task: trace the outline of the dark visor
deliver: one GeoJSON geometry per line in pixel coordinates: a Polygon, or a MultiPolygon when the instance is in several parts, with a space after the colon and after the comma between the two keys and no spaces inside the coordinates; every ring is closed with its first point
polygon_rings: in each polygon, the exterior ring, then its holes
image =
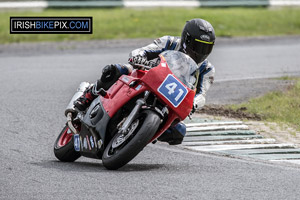
{"type": "Polygon", "coordinates": [[[193,40],[193,51],[194,51],[198,54],[206,55],[210,54],[213,48],[214,42],[208,42],[197,39],[196,38],[194,42],[193,40]]]}

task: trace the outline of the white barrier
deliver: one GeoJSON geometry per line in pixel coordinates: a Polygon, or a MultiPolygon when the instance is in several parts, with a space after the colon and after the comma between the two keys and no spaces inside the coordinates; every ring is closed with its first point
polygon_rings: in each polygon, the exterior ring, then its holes
{"type": "Polygon", "coordinates": [[[300,0],[270,0],[269,2],[270,6],[300,6],[300,0]]]}
{"type": "Polygon", "coordinates": [[[223,1],[205,0],[201,1],[195,0],[172,0],[174,1],[154,0],[151,1],[147,0],[140,1],[134,0],[125,0],[121,1],[0,1],[0,9],[6,9],[10,8],[15,9],[23,8],[27,9],[34,8],[42,8],[65,7],[71,8],[82,7],[214,7],[219,6],[219,7],[242,6],[300,6],[300,0],[238,0],[231,0],[223,1]]]}
{"type": "Polygon", "coordinates": [[[23,1],[13,2],[9,1],[11,2],[0,2],[0,8],[2,9],[6,9],[10,8],[14,9],[25,8],[23,9],[30,8],[46,8],[48,7],[48,3],[45,1],[23,1]]]}
{"type": "Polygon", "coordinates": [[[201,5],[202,4],[198,1],[125,1],[127,0],[123,1],[124,5],[124,7],[200,7],[201,5]]]}

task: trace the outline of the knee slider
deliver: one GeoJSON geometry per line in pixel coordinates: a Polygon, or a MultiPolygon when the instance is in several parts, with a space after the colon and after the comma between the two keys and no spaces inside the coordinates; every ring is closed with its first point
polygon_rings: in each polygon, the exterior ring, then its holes
{"type": "Polygon", "coordinates": [[[177,126],[176,124],[173,130],[176,132],[177,132],[177,134],[178,136],[183,138],[185,136],[186,132],[186,128],[185,124],[180,122],[179,124],[178,122],[177,126]]]}
{"type": "Polygon", "coordinates": [[[185,124],[184,124],[180,122],[181,123],[179,123],[173,127],[171,127],[162,134],[158,139],[160,141],[167,142],[171,145],[174,145],[181,144],[186,133],[186,128],[185,124]]]}

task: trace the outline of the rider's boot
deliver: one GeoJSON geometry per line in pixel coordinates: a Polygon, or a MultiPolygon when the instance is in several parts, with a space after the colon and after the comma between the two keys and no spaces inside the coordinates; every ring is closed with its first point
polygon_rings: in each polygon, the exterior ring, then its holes
{"type": "Polygon", "coordinates": [[[78,98],[74,103],[75,106],[78,110],[83,111],[87,109],[90,105],[93,100],[101,93],[101,89],[108,90],[118,79],[122,74],[126,74],[126,75],[132,71],[132,66],[128,65],[112,64],[113,65],[108,65],[103,68],[102,74],[100,79],[98,79],[94,85],[86,90],[83,95],[78,98]]]}
{"type": "Polygon", "coordinates": [[[98,95],[93,93],[93,89],[95,86],[96,85],[92,85],[92,86],[88,88],[84,91],[83,95],[80,96],[74,103],[74,105],[78,110],[83,111],[87,109],[90,105],[91,103],[98,95]]]}

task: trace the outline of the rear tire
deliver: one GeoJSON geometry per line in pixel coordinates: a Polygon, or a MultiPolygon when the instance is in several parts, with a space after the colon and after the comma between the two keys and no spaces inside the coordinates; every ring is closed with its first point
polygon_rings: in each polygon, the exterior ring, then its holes
{"type": "Polygon", "coordinates": [[[156,133],[159,127],[161,118],[154,112],[149,110],[145,110],[138,115],[131,125],[131,128],[134,128],[133,133],[121,144],[115,148],[113,146],[118,144],[118,142],[122,134],[118,133],[113,137],[107,146],[103,154],[102,159],[103,164],[106,168],[111,170],[115,170],[123,166],[133,159],[148,143],[156,133]]]}
{"type": "Polygon", "coordinates": [[[54,145],[54,154],[58,160],[65,162],[73,162],[79,158],[81,156],[79,152],[75,151],[74,146],[74,144],[73,133],[71,133],[68,126],[66,125],[61,132],[57,138],[54,145]]]}

